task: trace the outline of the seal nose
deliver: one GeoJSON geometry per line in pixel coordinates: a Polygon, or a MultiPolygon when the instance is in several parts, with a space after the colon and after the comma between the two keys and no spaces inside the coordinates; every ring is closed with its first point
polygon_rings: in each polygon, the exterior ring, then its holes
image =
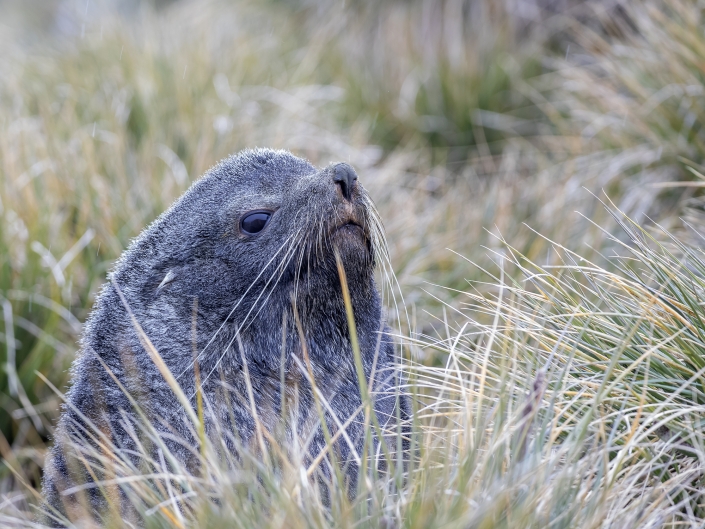
{"type": "Polygon", "coordinates": [[[347,164],[341,163],[335,166],[333,170],[333,180],[340,188],[343,196],[347,201],[351,200],[352,193],[355,187],[358,178],[353,168],[347,164]]]}

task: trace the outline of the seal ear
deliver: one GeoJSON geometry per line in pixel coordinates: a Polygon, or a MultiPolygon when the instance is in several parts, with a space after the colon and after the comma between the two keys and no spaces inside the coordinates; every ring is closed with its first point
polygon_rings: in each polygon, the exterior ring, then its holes
{"type": "Polygon", "coordinates": [[[170,269],[164,277],[164,278],[161,282],[157,288],[157,293],[159,293],[164,286],[169,283],[173,281],[176,277],[176,275],[173,270],[170,269]]]}
{"type": "Polygon", "coordinates": [[[166,286],[178,278],[178,273],[177,269],[169,267],[160,267],[153,270],[149,275],[145,281],[142,288],[142,293],[143,299],[147,302],[153,302],[159,294],[163,292],[166,286]]]}

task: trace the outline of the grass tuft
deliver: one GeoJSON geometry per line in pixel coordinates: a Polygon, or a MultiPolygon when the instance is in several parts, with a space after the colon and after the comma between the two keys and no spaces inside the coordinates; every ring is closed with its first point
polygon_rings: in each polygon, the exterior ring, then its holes
{"type": "MultiPolygon", "coordinates": [[[[391,464],[401,445],[386,455],[388,472],[375,472],[374,453],[357,454],[365,469],[358,497],[350,501],[336,475],[332,450],[306,465],[306,439],[283,440],[262,426],[257,447],[242,447],[238,460],[201,429],[204,401],[192,414],[199,473],[181,467],[146,419],[133,433],[143,450],[136,465],[96,429],[86,432],[101,450],[82,448],[86,464],[111,499],[121,489],[132,506],[131,518],[109,513],[105,526],[123,527],[132,520],[146,527],[254,526],[513,527],[703,526],[702,408],[705,400],[703,204],[699,194],[705,172],[702,9],[690,0],[623,1],[615,9],[600,2],[541,10],[542,2],[497,3],[484,0],[340,3],[323,0],[283,2],[160,1],[138,6],[105,2],[31,3],[31,10],[0,2],[2,56],[0,62],[0,363],[0,526],[38,527],[33,517],[43,463],[83,321],[110,266],[132,239],[214,162],[240,149],[257,145],[289,149],[317,164],[343,160],[355,166],[385,224],[390,256],[382,255],[380,277],[390,321],[398,330],[408,389],[415,403],[409,464],[391,464]]],[[[370,440],[378,428],[369,417],[370,440]]]]}

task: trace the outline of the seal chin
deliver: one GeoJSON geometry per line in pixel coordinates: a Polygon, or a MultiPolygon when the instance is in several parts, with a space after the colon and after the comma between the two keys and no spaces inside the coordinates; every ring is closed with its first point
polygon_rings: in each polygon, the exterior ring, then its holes
{"type": "Polygon", "coordinates": [[[345,260],[352,258],[356,260],[366,261],[370,258],[371,249],[369,237],[363,227],[353,220],[351,220],[340,225],[332,231],[332,240],[345,260]]]}

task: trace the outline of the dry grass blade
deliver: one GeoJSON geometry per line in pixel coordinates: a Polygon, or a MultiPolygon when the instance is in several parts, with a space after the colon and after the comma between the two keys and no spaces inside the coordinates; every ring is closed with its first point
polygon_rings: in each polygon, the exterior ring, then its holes
{"type": "MultiPolygon", "coordinates": [[[[700,527],[704,523],[705,265],[701,192],[705,138],[703,9],[691,0],[622,1],[615,9],[600,1],[570,2],[468,0],[350,3],[311,0],[273,3],[203,0],[135,3],[102,2],[1,3],[0,112],[0,293],[3,306],[0,388],[0,526],[39,527],[32,517],[43,459],[60,400],[50,389],[64,386],[83,322],[108,269],[133,237],[215,161],[239,149],[259,145],[290,149],[319,165],[344,160],[354,165],[370,196],[370,222],[391,326],[395,327],[407,377],[404,387],[415,396],[409,465],[400,464],[381,442],[390,472],[366,472],[359,497],[348,499],[338,478],[325,480],[333,494],[323,493],[319,479],[336,459],[336,442],[354,446],[340,420],[322,452],[310,458],[309,443],[286,430],[286,419],[271,433],[258,422],[257,446],[239,446],[235,457],[224,439],[237,436],[218,425],[207,436],[203,418],[211,405],[198,393],[186,395],[133,317],[136,333],[187,414],[201,447],[187,446],[199,463],[199,476],[187,472],[143,413],[132,432],[137,448],[129,457],[98,431],[82,432],[103,449],[81,453],[90,472],[108,469],[95,487],[119,487],[144,527],[662,527],[700,527]],[[594,199],[604,188],[615,203],[594,199]]],[[[353,458],[365,466],[376,437],[400,441],[400,432],[382,432],[370,407],[370,388],[355,354],[367,443],[353,458]]],[[[319,417],[332,414],[303,357],[296,365],[313,388],[319,417]]],[[[182,370],[208,380],[198,356],[182,370]]],[[[281,256],[293,259],[296,236],[282,243],[281,256]]],[[[347,299],[350,337],[356,352],[355,322],[347,299]]],[[[106,526],[127,527],[128,521],[112,514],[106,526]]],[[[247,397],[253,405],[257,388],[247,385],[247,397]]]]}

